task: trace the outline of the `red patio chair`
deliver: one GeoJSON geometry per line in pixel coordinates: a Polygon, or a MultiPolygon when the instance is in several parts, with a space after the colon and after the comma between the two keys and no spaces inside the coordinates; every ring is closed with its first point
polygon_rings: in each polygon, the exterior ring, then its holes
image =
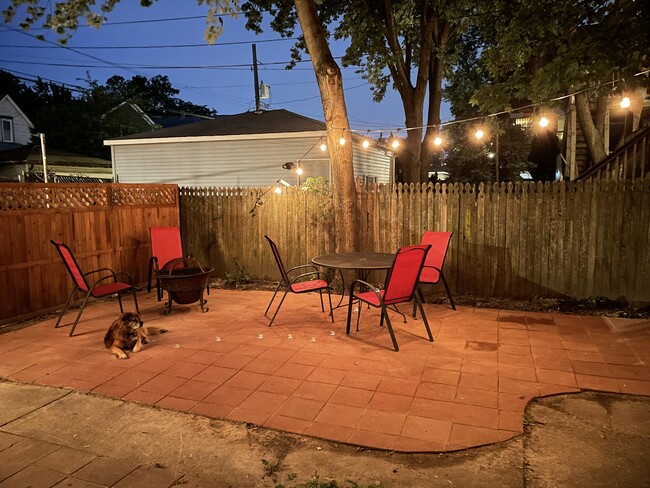
{"type": "MultiPolygon", "coordinates": [[[[431,245],[431,248],[427,255],[420,277],[417,292],[423,304],[424,302],[424,296],[421,290],[420,284],[437,284],[441,279],[453,310],[457,310],[446,280],[442,270],[446,256],[450,240],[452,236],[453,232],[443,232],[425,231],[422,238],[421,245],[431,245]]],[[[413,309],[413,317],[416,317],[416,307],[414,302],[413,309]]]]}
{"type": "MultiPolygon", "coordinates": [[[[353,303],[357,301],[364,302],[374,307],[381,308],[380,326],[382,326],[385,318],[395,351],[400,351],[398,346],[388,313],[388,307],[413,300],[419,308],[430,342],[434,340],[425,314],[421,303],[416,293],[418,282],[424,261],[431,247],[430,245],[405,246],[398,250],[391,268],[387,274],[384,289],[381,290],[362,280],[354,280],[350,287],[346,335],[350,333],[351,318],[353,303]],[[367,291],[355,290],[360,285],[367,291]]],[[[362,306],[358,305],[357,330],[362,306]]]]}
{"type": "Polygon", "coordinates": [[[124,313],[121,297],[123,293],[132,292],[136,310],[139,314],[139,309],[133,279],[128,273],[117,273],[108,268],[103,268],[83,273],[80,268],[69,247],[62,242],[51,240],[50,242],[54,245],[62,259],[73,281],[74,287],[54,327],[57,328],[72,299],[74,293],[78,290],[86,294],[83,303],[70,331],[69,336],[72,336],[83,311],[90,297],[97,298],[101,298],[113,295],[117,295],[121,313],[124,313]],[[87,281],[87,277],[101,272],[104,276],[100,276],[91,284],[87,281]],[[129,283],[118,281],[118,276],[126,276],[129,283]]]}
{"type": "Polygon", "coordinates": [[[324,312],[324,307],[322,295],[322,291],[326,289],[328,296],[332,323],[334,322],[332,305],[330,291],[330,286],[326,279],[320,279],[320,277],[326,278],[325,274],[319,271],[315,265],[300,265],[286,270],[281,259],[276,243],[266,234],[265,237],[269,243],[274,257],[279,269],[281,275],[281,279],[276,288],[273,296],[267,307],[264,315],[267,316],[269,310],[281,286],[284,287],[284,294],[269,324],[271,326],[276,316],[286,297],[289,292],[297,294],[306,293],[318,290],[320,297],[322,311],[324,312]],[[312,268],[312,271],[300,274],[290,279],[290,274],[299,269],[305,269],[312,268]],[[316,275],[316,279],[306,280],[306,278],[316,275]]]}
{"type": "MultiPolygon", "coordinates": [[[[159,302],[162,298],[162,290],[158,276],[159,272],[168,263],[175,259],[183,257],[180,228],[171,226],[172,227],[150,227],[151,252],[152,256],[149,261],[148,284],[147,290],[151,293],[153,273],[155,273],[157,296],[159,302]]],[[[192,254],[188,254],[185,258],[192,258],[192,254]]],[[[179,267],[183,266],[181,260],[179,260],[179,267]]],[[[209,283],[206,289],[209,296],[209,283]]]]}

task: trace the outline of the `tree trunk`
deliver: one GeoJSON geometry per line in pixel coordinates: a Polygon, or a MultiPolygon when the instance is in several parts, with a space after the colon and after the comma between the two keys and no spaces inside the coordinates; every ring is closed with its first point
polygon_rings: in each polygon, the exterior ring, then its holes
{"type": "Polygon", "coordinates": [[[406,97],[402,96],[405,114],[405,121],[406,127],[415,128],[407,131],[405,144],[397,150],[396,156],[400,161],[402,172],[401,181],[407,183],[415,183],[420,181],[421,166],[420,159],[420,153],[422,138],[423,112],[423,96],[419,95],[416,90],[413,90],[411,96],[406,97]]]}
{"type": "Polygon", "coordinates": [[[313,0],[294,0],[299,21],[312,62],[320,92],[327,131],[327,140],[332,168],[332,183],[336,245],[336,252],[348,252],[357,250],[356,199],[356,189],[354,181],[352,142],[344,95],[341,71],[332,55],[313,0]],[[348,142],[342,146],[339,142],[342,135],[348,142]]]}
{"type": "Polygon", "coordinates": [[[420,169],[420,181],[425,182],[428,180],[429,167],[438,149],[432,142],[439,130],[441,121],[440,116],[440,110],[442,98],[442,80],[444,59],[443,54],[445,46],[438,46],[438,55],[432,58],[430,67],[429,86],[429,100],[427,120],[427,127],[424,138],[421,144],[420,158],[421,162],[420,169]]]}
{"type": "Polygon", "coordinates": [[[591,166],[596,165],[607,156],[605,151],[602,137],[595,125],[591,114],[588,95],[585,91],[575,95],[575,102],[577,117],[591,157],[591,166]]]}

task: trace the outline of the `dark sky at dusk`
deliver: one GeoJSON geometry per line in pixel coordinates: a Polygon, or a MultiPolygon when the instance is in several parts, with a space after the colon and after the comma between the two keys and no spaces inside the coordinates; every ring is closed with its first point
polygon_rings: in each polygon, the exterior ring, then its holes
{"type": "MultiPolygon", "coordinates": [[[[254,109],[254,97],[251,43],[257,43],[259,79],[270,86],[271,99],[265,101],[271,109],[283,108],[320,120],[324,118],[311,62],[302,63],[292,70],[285,70],[285,62],[290,60],[291,40],[283,40],[268,27],[260,37],[245,29],[243,16],[236,19],[224,16],[224,32],[214,45],[208,46],[203,38],[207,8],[198,6],[196,0],[160,0],[149,8],[142,8],[134,0],[122,0],[108,18],[107,24],[98,29],[84,26],[79,28],[65,48],[37,40],[33,37],[46,31],[38,29],[20,31],[17,19],[10,25],[3,23],[0,32],[0,67],[16,75],[30,78],[38,76],[55,81],[83,87],[86,73],[101,83],[114,74],[129,78],[135,75],[153,76],[157,74],[167,75],[182,99],[214,108],[221,114],[239,113],[254,109]],[[153,48],[143,46],[166,46],[153,48]]],[[[367,130],[385,129],[386,133],[405,126],[403,112],[398,94],[391,89],[383,103],[375,103],[368,85],[353,68],[344,68],[343,72],[347,104],[351,127],[363,133],[367,130]]],[[[330,45],[334,57],[343,56],[345,45],[341,42],[330,45]]],[[[56,42],[57,36],[51,32],[46,32],[46,40],[56,42]]],[[[443,107],[443,121],[450,118],[448,110],[443,107]]],[[[0,7],[5,8],[8,0],[0,0],[0,7]]]]}

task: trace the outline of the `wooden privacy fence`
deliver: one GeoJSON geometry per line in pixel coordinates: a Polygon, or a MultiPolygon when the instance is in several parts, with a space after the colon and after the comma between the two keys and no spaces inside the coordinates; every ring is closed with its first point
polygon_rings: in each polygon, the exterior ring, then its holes
{"type": "MultiPolygon", "coordinates": [[[[633,181],[615,181],[462,185],[378,185],[358,186],[358,233],[359,251],[393,252],[400,246],[418,243],[424,230],[450,231],[454,233],[445,265],[445,273],[454,292],[490,296],[521,298],[548,297],[583,298],[600,296],[613,299],[623,298],[632,303],[650,303],[650,178],[633,181]]],[[[334,229],[328,198],[295,188],[285,189],[278,195],[266,188],[180,188],[181,224],[185,250],[216,269],[216,275],[235,274],[238,262],[251,278],[278,279],[278,272],[264,237],[267,233],[277,241],[286,266],[308,263],[313,256],[334,251],[334,229]]]]}
{"type": "Polygon", "coordinates": [[[22,318],[52,309],[65,303],[73,285],[58,254],[50,243],[50,239],[62,241],[70,246],[83,271],[106,267],[132,274],[138,284],[146,282],[150,249],[149,226],[179,225],[178,187],[174,185],[84,184],[7,184],[0,184],[0,322],[18,317],[22,318]]]}

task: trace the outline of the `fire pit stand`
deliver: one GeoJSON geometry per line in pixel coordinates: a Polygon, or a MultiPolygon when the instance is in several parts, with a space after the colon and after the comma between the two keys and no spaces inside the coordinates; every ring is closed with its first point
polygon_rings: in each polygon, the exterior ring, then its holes
{"type": "Polygon", "coordinates": [[[203,298],[203,294],[208,284],[210,275],[214,268],[204,268],[195,260],[191,258],[177,258],[166,263],[161,269],[158,275],[162,289],[166,290],[168,294],[168,300],[164,306],[164,315],[171,313],[172,305],[172,300],[178,304],[190,304],[199,301],[201,307],[201,311],[205,313],[210,309],[204,305],[208,302],[203,298]]]}

